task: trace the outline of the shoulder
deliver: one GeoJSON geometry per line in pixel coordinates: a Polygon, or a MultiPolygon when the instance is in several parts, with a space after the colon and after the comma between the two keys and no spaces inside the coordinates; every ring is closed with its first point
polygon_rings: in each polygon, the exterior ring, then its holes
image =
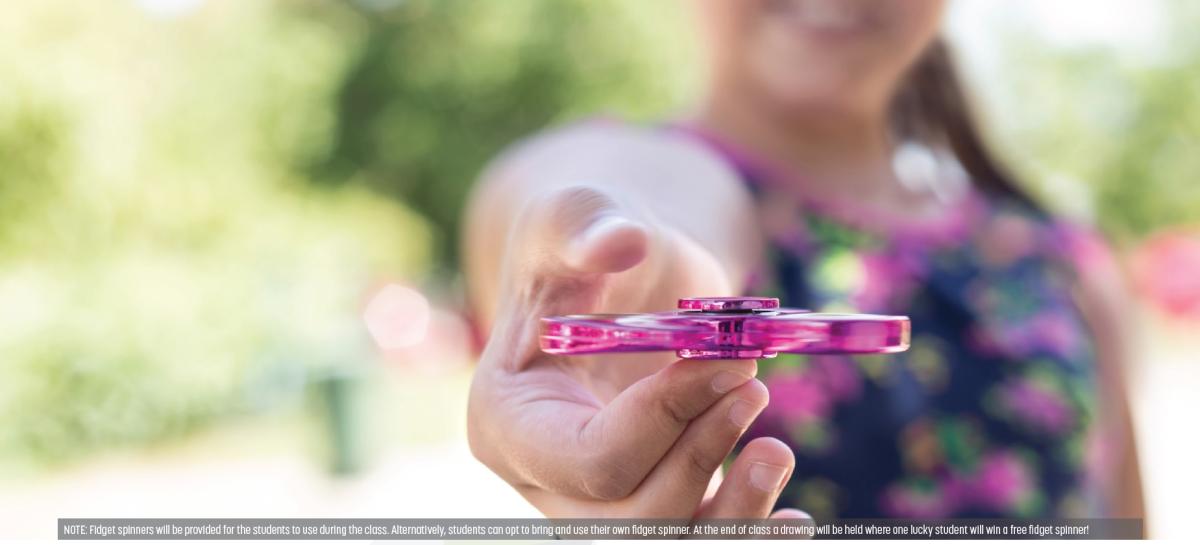
{"type": "Polygon", "coordinates": [[[1111,301],[1104,306],[1112,306],[1110,294],[1123,291],[1121,267],[1107,239],[1097,227],[1084,220],[1062,216],[1025,200],[1003,195],[987,195],[988,220],[984,224],[984,236],[979,238],[981,252],[985,258],[996,248],[1013,249],[1009,254],[1013,257],[1024,255],[1041,255],[1065,271],[1078,294],[1091,300],[1102,299],[1111,301]]]}
{"type": "Polygon", "coordinates": [[[1084,311],[1095,319],[1101,319],[1109,323],[1120,322],[1120,316],[1127,312],[1131,301],[1123,268],[1111,245],[1098,228],[1082,222],[1055,218],[1053,222],[1053,239],[1073,273],[1075,295],[1084,311]]]}
{"type": "Polygon", "coordinates": [[[986,220],[983,225],[986,232],[1005,237],[1014,242],[1027,241],[1029,253],[1046,255],[1075,272],[1093,267],[1111,258],[1106,241],[1097,228],[1081,220],[1060,215],[1025,198],[1009,195],[986,193],[979,193],[983,199],[986,220]]]}
{"type": "Polygon", "coordinates": [[[1121,262],[1108,239],[1098,226],[1086,220],[1064,216],[1040,209],[1033,210],[1027,205],[1021,206],[1037,223],[1040,240],[1049,258],[1056,262],[1067,271],[1072,293],[1085,317],[1097,331],[1111,332],[1127,311],[1130,300],[1124,271],[1121,262]]]}

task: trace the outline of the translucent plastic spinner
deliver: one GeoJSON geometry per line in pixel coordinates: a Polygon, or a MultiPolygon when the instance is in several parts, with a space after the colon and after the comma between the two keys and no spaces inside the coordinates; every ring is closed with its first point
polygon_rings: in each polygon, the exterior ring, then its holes
{"type": "Polygon", "coordinates": [[[736,359],[771,358],[780,353],[822,354],[839,353],[894,353],[906,350],[909,346],[910,324],[908,317],[864,314],[815,313],[804,310],[780,308],[778,299],[755,297],[701,297],[680,299],[676,311],[642,314],[576,315],[542,318],[541,347],[544,352],[564,355],[664,351],[675,351],[679,357],[691,359],[736,359]]]}

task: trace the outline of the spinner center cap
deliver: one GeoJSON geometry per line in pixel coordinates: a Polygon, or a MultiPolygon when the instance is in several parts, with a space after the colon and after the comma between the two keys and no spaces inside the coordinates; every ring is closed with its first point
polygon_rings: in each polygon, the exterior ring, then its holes
{"type": "Polygon", "coordinates": [[[779,309],[779,302],[778,298],[760,297],[695,297],[693,298],[682,298],[678,300],[678,308],[682,310],[710,312],[728,312],[732,313],[759,310],[779,309]]]}

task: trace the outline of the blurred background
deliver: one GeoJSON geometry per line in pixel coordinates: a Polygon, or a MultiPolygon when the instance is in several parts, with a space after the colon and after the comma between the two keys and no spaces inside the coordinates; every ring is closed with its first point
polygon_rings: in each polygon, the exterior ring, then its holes
{"type": "MultiPolygon", "coordinates": [[[[482,164],[513,139],[550,125],[601,113],[650,122],[669,118],[688,106],[698,84],[694,47],[681,2],[624,0],[261,0],[112,0],[14,0],[0,6],[0,536],[52,538],[58,516],[258,516],[299,517],[536,516],[536,512],[471,457],[464,442],[465,401],[476,340],[464,317],[455,248],[462,200],[482,164]]],[[[1194,393],[1200,386],[1200,37],[1200,5],[1182,0],[953,0],[946,28],[977,96],[992,142],[1052,210],[1098,224],[1116,246],[1135,290],[1140,359],[1131,371],[1152,537],[1187,537],[1197,479],[1194,393]]]]}

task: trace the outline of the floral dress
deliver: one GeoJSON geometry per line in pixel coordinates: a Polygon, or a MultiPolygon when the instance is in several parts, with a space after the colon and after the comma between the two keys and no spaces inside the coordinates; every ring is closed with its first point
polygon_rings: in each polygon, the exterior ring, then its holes
{"type": "Polygon", "coordinates": [[[770,389],[771,402],[742,441],[769,435],[787,442],[797,457],[796,469],[777,507],[797,507],[817,517],[1036,517],[1097,515],[1102,509],[1088,492],[1091,459],[1096,400],[1095,359],[1091,337],[1070,294],[1075,268],[1071,259],[1090,239],[1085,234],[1011,198],[966,189],[945,215],[929,221],[905,222],[849,208],[799,201],[771,191],[778,177],[710,136],[696,133],[733,165],[759,197],[761,217],[770,240],[771,258],[753,292],[779,297],[786,306],[818,310],[910,315],[913,341],[908,352],[892,355],[784,355],[760,362],[760,377],[770,389]]]}

